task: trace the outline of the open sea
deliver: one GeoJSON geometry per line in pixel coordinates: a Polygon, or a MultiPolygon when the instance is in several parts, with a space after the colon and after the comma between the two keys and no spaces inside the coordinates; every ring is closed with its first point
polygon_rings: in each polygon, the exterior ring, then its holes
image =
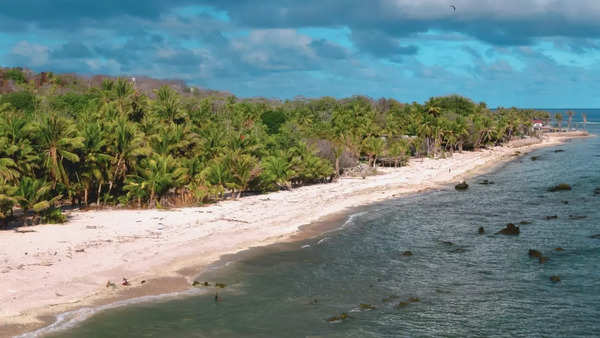
{"type": "MultiPolygon", "coordinates": [[[[74,325],[62,324],[43,332],[50,337],[440,337],[600,337],[600,238],[590,237],[600,233],[600,196],[593,191],[600,186],[600,137],[573,140],[563,145],[541,149],[496,168],[493,172],[470,179],[470,189],[461,193],[451,187],[367,206],[350,212],[338,229],[308,240],[253,249],[202,274],[197,280],[227,284],[223,290],[205,286],[206,293],[128,305],[99,312],[74,325]],[[521,227],[519,236],[494,235],[509,222],[521,227]],[[573,186],[571,191],[549,192],[548,187],[564,182],[573,186]],[[539,250],[548,261],[542,263],[528,255],[529,248],[539,250]],[[550,281],[551,276],[560,276],[560,282],[550,281]],[[484,180],[493,181],[490,185],[477,184],[484,180]],[[220,301],[214,302],[215,291],[219,293],[220,301]],[[344,319],[334,320],[343,313],[348,314],[344,319]],[[484,234],[477,233],[480,226],[486,230],[484,234]]],[[[590,132],[600,134],[600,110],[587,110],[590,132]]],[[[578,113],[574,121],[582,120],[578,113]]]]}

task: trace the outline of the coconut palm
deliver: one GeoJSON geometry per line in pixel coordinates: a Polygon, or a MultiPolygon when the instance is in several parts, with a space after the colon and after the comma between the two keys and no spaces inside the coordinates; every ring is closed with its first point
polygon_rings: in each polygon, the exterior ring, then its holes
{"type": "Polygon", "coordinates": [[[72,120],[51,113],[42,117],[35,125],[35,137],[37,140],[37,145],[42,155],[43,164],[53,181],[54,186],[59,182],[68,186],[70,181],[69,174],[65,169],[64,164],[65,160],[71,163],[77,163],[81,158],[74,152],[83,146],[83,137],[78,136],[77,130],[72,120]]]}
{"type": "Polygon", "coordinates": [[[36,179],[29,177],[24,177],[19,183],[15,192],[15,197],[17,202],[23,211],[24,217],[27,217],[27,213],[31,210],[38,214],[49,208],[63,196],[59,195],[51,196],[52,188],[52,184],[40,179],[36,179]]]}
{"type": "Polygon", "coordinates": [[[562,127],[563,115],[560,113],[556,113],[554,116],[554,117],[557,122],[559,131],[562,131],[562,127]]]}
{"type": "Polygon", "coordinates": [[[13,208],[17,202],[16,196],[17,187],[10,185],[4,180],[0,178],[0,219],[3,227],[8,227],[8,222],[13,213],[13,208]]]}
{"type": "Polygon", "coordinates": [[[288,156],[281,150],[278,154],[267,157],[262,162],[261,166],[263,170],[262,174],[266,182],[272,182],[277,185],[281,189],[292,189],[291,180],[296,174],[292,167],[293,167],[293,163],[288,160],[288,156]]]}

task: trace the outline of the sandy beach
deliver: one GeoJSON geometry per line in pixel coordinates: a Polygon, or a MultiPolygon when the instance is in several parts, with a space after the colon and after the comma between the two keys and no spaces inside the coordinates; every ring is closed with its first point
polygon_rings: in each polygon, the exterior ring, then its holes
{"type": "Polygon", "coordinates": [[[123,210],[73,211],[68,213],[68,223],[59,225],[39,225],[0,232],[0,336],[8,336],[25,332],[51,323],[55,314],[86,306],[104,304],[123,299],[188,289],[194,276],[205,267],[224,255],[289,239],[298,233],[301,226],[354,207],[425,190],[439,188],[473,176],[514,158],[537,148],[559,144],[567,139],[584,136],[579,133],[562,133],[546,137],[539,143],[516,142],[507,146],[460,153],[444,159],[411,159],[409,165],[401,168],[379,168],[381,174],[364,179],[344,178],[335,183],[307,186],[288,191],[245,197],[202,207],[195,207],[167,210],[123,210]],[[129,286],[121,286],[123,276],[130,282],[129,286]],[[106,287],[107,281],[115,282],[116,288],[106,287]]]}

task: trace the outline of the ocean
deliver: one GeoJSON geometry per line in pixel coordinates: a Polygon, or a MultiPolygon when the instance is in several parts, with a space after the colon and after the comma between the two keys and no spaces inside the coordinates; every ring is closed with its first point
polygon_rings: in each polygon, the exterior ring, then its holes
{"type": "MultiPolygon", "coordinates": [[[[98,312],[86,320],[66,329],[62,324],[46,332],[48,337],[441,337],[591,337],[600,335],[600,239],[591,237],[600,233],[600,196],[593,191],[600,186],[600,137],[572,140],[562,145],[540,149],[469,180],[470,188],[466,191],[456,191],[453,186],[371,205],[354,210],[334,230],[311,239],[253,249],[241,255],[226,258],[198,277],[199,281],[224,283],[226,288],[202,287],[206,293],[138,303],[98,312]],[[496,235],[510,222],[521,228],[518,236],[496,235]],[[563,182],[572,185],[572,191],[549,192],[547,188],[563,182]],[[537,250],[548,259],[543,263],[527,254],[531,248],[537,250]],[[561,281],[551,281],[551,276],[558,276],[561,281]],[[481,184],[485,179],[495,184],[481,184]]],[[[589,122],[600,122],[600,110],[587,110],[589,122]]],[[[586,126],[591,133],[600,134],[600,125],[593,123],[586,126]]],[[[576,114],[575,121],[581,121],[581,114],[576,114]]]]}

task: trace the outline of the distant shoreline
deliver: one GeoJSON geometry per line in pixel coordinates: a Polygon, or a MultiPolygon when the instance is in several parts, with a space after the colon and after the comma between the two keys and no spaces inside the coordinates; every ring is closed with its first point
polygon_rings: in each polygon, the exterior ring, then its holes
{"type": "Polygon", "coordinates": [[[0,250],[0,259],[4,260],[0,282],[1,322],[8,324],[0,327],[0,336],[9,336],[31,331],[52,324],[57,314],[88,306],[92,307],[109,304],[123,300],[188,290],[194,277],[205,268],[225,255],[232,254],[254,247],[315,236],[323,231],[322,227],[305,225],[320,221],[331,223],[334,216],[339,223],[347,209],[405,195],[433,189],[474,176],[535,149],[556,145],[570,138],[583,137],[582,133],[561,133],[547,136],[542,142],[518,148],[506,146],[471,152],[455,153],[453,157],[442,159],[412,159],[408,166],[396,169],[381,168],[383,174],[362,179],[341,179],[338,183],[308,186],[296,189],[226,201],[205,207],[175,209],[167,211],[157,210],[110,210],[70,212],[70,221],[63,225],[41,225],[21,228],[32,232],[0,232],[0,240],[6,244],[0,250]],[[131,286],[121,286],[122,277],[126,277],[131,286]],[[105,285],[109,280],[116,285],[114,289],[105,285]]]}

